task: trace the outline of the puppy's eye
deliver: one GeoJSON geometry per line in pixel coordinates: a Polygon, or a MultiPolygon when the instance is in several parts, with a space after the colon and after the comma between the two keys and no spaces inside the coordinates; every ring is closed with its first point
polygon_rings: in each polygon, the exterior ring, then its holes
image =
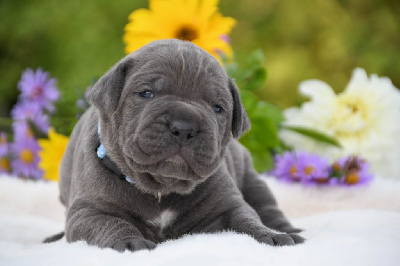
{"type": "Polygon", "coordinates": [[[223,109],[220,105],[217,104],[212,107],[214,111],[214,112],[219,113],[221,113],[223,109]]]}
{"type": "Polygon", "coordinates": [[[146,90],[139,92],[139,96],[143,98],[149,99],[154,97],[154,93],[150,90],[146,90]]]}

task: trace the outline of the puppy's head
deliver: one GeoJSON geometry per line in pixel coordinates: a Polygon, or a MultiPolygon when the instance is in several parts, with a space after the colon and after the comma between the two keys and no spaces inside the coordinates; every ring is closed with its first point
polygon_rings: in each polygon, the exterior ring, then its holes
{"type": "Polygon", "coordinates": [[[193,188],[215,172],[223,158],[226,146],[232,137],[237,138],[250,127],[249,120],[240,100],[237,88],[216,60],[211,55],[192,43],[173,39],[152,42],[124,58],[111,69],[95,84],[89,100],[98,110],[101,123],[101,140],[111,158],[124,173],[132,178],[140,189],[146,192],[167,194],[173,192],[183,194],[190,193],[193,188]]]}

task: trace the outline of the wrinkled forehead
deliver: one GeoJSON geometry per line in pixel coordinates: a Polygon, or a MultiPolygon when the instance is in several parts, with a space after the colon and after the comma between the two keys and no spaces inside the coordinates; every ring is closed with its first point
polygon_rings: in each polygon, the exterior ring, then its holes
{"type": "Polygon", "coordinates": [[[228,86],[228,80],[225,72],[216,59],[212,56],[200,48],[188,42],[176,41],[169,41],[148,45],[138,51],[134,56],[135,62],[130,74],[129,82],[136,86],[142,83],[152,83],[157,89],[166,88],[174,88],[174,93],[195,97],[200,97],[205,91],[212,94],[216,97],[224,97],[229,93],[228,86]]]}

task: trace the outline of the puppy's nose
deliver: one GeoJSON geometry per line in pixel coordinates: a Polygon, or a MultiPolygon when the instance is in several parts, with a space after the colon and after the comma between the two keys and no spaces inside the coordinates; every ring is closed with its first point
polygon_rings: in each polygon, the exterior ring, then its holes
{"type": "Polygon", "coordinates": [[[175,141],[183,145],[187,144],[190,140],[194,138],[198,132],[196,128],[192,123],[185,121],[180,120],[176,120],[170,123],[170,130],[175,141]]]}

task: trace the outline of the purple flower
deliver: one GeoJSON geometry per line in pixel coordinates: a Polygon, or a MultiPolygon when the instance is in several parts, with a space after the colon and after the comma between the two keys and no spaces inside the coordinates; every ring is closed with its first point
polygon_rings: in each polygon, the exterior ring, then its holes
{"type": "Polygon", "coordinates": [[[43,71],[39,67],[36,72],[29,68],[23,72],[21,79],[18,84],[18,87],[21,92],[21,99],[24,101],[30,101],[35,103],[41,108],[45,108],[47,111],[52,112],[55,110],[53,103],[58,100],[59,96],[59,92],[56,86],[56,79],[50,77],[49,73],[43,71]]]}
{"type": "Polygon", "coordinates": [[[273,172],[274,175],[280,179],[290,181],[297,180],[301,179],[300,178],[297,173],[298,165],[297,159],[295,154],[290,152],[286,152],[278,156],[277,154],[275,157],[275,168],[273,172]]]}
{"type": "Polygon", "coordinates": [[[14,135],[14,141],[17,141],[25,139],[34,139],[34,134],[32,130],[29,126],[27,122],[23,121],[17,121],[12,124],[14,135]]]}
{"type": "Polygon", "coordinates": [[[10,165],[8,156],[9,150],[9,145],[7,139],[7,134],[3,132],[0,132],[0,174],[3,173],[9,173],[10,171],[10,165]]]}
{"type": "Polygon", "coordinates": [[[32,102],[23,102],[16,105],[15,105],[13,109],[12,108],[11,117],[17,122],[28,122],[29,119],[35,126],[37,128],[46,134],[49,128],[48,116],[43,113],[40,107],[36,104],[32,102]]]}
{"type": "Polygon", "coordinates": [[[21,176],[28,178],[32,178],[39,179],[43,176],[43,171],[38,168],[38,164],[40,160],[39,155],[38,157],[38,152],[40,148],[36,140],[32,138],[31,139],[21,139],[11,145],[11,150],[14,156],[13,160],[11,164],[13,170],[13,174],[21,176]]]}
{"type": "Polygon", "coordinates": [[[327,160],[316,155],[303,152],[286,152],[281,155],[277,155],[275,158],[275,167],[274,174],[279,178],[283,180],[292,181],[298,181],[306,183],[317,182],[328,182],[329,178],[329,166],[327,160]]]}
{"type": "Polygon", "coordinates": [[[1,156],[0,154],[0,174],[7,173],[11,172],[10,171],[10,161],[8,157],[9,156],[1,156]]]}
{"type": "Polygon", "coordinates": [[[360,184],[367,184],[372,181],[373,175],[369,171],[369,164],[364,160],[359,157],[355,156],[351,156],[349,157],[344,157],[335,162],[332,167],[332,171],[334,175],[338,177],[340,182],[344,184],[351,185],[360,184]]]}
{"type": "Polygon", "coordinates": [[[4,132],[0,132],[0,156],[2,156],[8,153],[8,148],[9,144],[8,143],[7,134],[4,132]]]}
{"type": "Polygon", "coordinates": [[[297,153],[298,162],[298,166],[297,173],[300,178],[303,182],[314,182],[323,183],[328,182],[329,178],[329,164],[327,159],[322,158],[315,154],[309,154],[302,152],[297,153]]]}

